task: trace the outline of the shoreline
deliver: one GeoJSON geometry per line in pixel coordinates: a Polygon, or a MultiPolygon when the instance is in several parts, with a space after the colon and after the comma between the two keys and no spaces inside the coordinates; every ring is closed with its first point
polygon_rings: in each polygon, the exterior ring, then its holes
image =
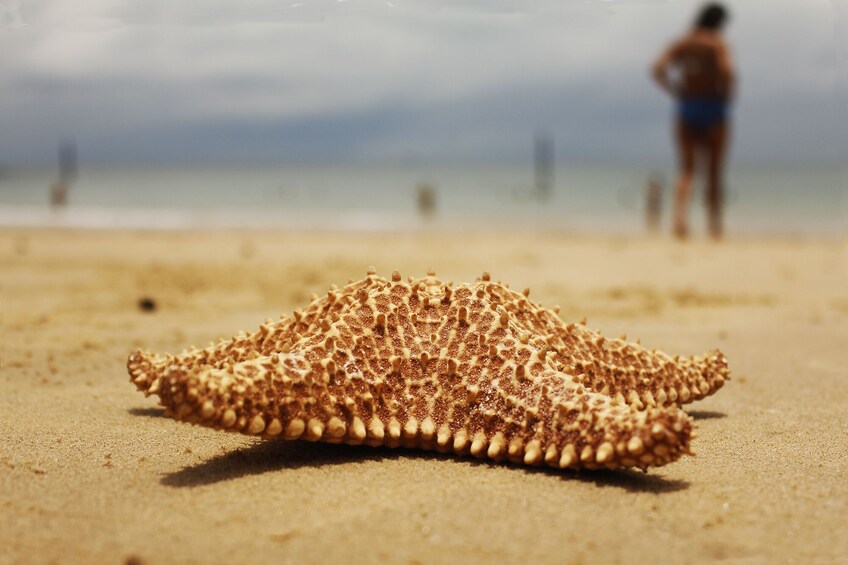
{"type": "MultiPolygon", "coordinates": [[[[623,212],[600,215],[585,214],[578,219],[526,214],[512,218],[494,214],[471,216],[463,213],[443,214],[427,217],[408,211],[362,210],[305,210],[213,209],[203,210],[180,208],[150,209],[129,209],[94,207],[73,207],[57,210],[46,207],[24,206],[0,206],[0,230],[24,229],[133,230],[176,232],[221,231],[315,232],[387,233],[452,233],[497,231],[502,228],[519,233],[547,233],[582,237],[629,236],[650,238],[671,236],[667,227],[654,233],[646,231],[642,218],[636,214],[623,212]]],[[[750,223],[742,227],[728,219],[728,236],[732,238],[838,240],[848,238],[848,217],[837,223],[820,224],[813,218],[797,220],[797,225],[788,227],[785,221],[772,220],[766,224],[750,223]]],[[[701,214],[691,214],[693,227],[691,241],[704,237],[701,214]]]]}

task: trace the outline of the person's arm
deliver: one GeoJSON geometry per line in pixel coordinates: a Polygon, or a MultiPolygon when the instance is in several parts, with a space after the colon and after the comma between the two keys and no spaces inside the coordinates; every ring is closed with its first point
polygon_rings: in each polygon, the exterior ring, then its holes
{"type": "Polygon", "coordinates": [[[674,87],[671,82],[668,71],[673,59],[674,52],[676,48],[675,43],[661,54],[652,67],[652,76],[659,86],[670,95],[675,96],[675,91],[674,87]]]}
{"type": "Polygon", "coordinates": [[[734,96],[735,84],[735,74],[729,49],[726,44],[720,42],[718,52],[718,64],[719,70],[720,90],[727,100],[731,100],[734,96]]]}

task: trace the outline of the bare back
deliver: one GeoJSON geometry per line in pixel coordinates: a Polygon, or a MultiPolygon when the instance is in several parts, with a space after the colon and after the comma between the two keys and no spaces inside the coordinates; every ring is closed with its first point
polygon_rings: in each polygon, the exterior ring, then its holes
{"type": "Polygon", "coordinates": [[[669,84],[670,89],[677,97],[718,98],[728,99],[731,93],[732,71],[728,50],[720,35],[709,31],[694,30],[670,46],[657,63],[657,67],[662,69],[663,75],[669,67],[675,71],[674,84],[669,84]]]}

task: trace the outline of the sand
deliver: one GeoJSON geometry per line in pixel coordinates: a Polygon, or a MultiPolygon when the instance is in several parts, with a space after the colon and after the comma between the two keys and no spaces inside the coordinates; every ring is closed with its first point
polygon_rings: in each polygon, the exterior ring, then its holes
{"type": "Polygon", "coordinates": [[[0,230],[0,296],[2,300],[2,372],[0,378],[0,563],[258,563],[539,561],[557,563],[727,562],[738,563],[845,563],[848,550],[848,250],[844,241],[731,239],[720,245],[698,240],[684,245],[660,238],[588,238],[542,233],[406,234],[0,230]],[[564,320],[588,317],[590,326],[614,337],[622,333],[670,353],[695,354],[719,346],[729,359],[733,380],[714,396],[688,407],[697,424],[696,455],[649,472],[560,472],[536,470],[414,451],[259,440],[178,423],[163,416],[153,398],[145,399],[127,379],[126,356],[135,347],[174,352],[257,327],[263,320],[306,304],[309,294],[363,275],[370,264],[387,276],[393,269],[420,276],[431,266],[445,279],[472,280],[486,269],[548,306],[560,304],[564,320]],[[145,296],[155,302],[155,312],[143,312],[137,305],[145,296]]]}

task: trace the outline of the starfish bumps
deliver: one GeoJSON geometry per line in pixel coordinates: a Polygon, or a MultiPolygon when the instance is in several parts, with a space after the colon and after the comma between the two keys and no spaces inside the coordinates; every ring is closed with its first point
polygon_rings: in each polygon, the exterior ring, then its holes
{"type": "Polygon", "coordinates": [[[258,331],[176,356],[135,352],[128,358],[129,377],[145,395],[156,394],[171,416],[183,421],[264,437],[355,444],[416,447],[556,468],[645,468],[669,463],[690,452],[692,421],[678,406],[714,393],[729,377],[725,358],[718,350],[701,357],[679,358],[599,335],[582,324],[564,324],[555,313],[529,300],[529,289],[519,293],[491,280],[488,274],[472,284],[443,283],[433,275],[404,282],[396,271],[389,281],[370,271],[365,279],[328,292],[291,317],[263,324],[258,331]]]}

